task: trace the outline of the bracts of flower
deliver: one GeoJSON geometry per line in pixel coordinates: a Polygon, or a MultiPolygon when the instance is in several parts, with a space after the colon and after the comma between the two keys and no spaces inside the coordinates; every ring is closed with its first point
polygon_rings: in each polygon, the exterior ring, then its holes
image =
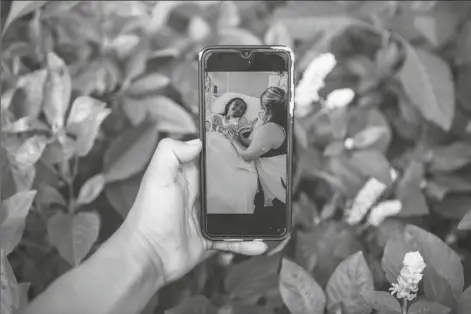
{"type": "Polygon", "coordinates": [[[397,279],[397,283],[393,283],[390,289],[392,295],[396,294],[396,297],[400,299],[406,299],[411,302],[417,295],[418,285],[423,276],[422,273],[426,266],[426,265],[419,251],[416,252],[410,252],[406,253],[403,262],[403,266],[397,279]]]}
{"type": "MultiPolygon", "coordinates": [[[[365,216],[370,208],[372,207],[387,188],[387,185],[378,180],[374,178],[370,178],[360,190],[354,199],[351,207],[346,210],[345,214],[346,218],[346,222],[351,225],[359,223],[365,216]]],[[[397,178],[397,173],[392,167],[390,171],[392,180],[394,182],[397,178]]],[[[371,220],[374,225],[379,219],[374,216],[371,220]]],[[[374,215],[377,215],[378,209],[376,209],[374,215]]],[[[397,204],[393,204],[392,206],[397,206],[397,204]]],[[[379,210],[382,211],[381,206],[379,210]]],[[[390,212],[392,211],[389,209],[387,210],[390,212]]]]}

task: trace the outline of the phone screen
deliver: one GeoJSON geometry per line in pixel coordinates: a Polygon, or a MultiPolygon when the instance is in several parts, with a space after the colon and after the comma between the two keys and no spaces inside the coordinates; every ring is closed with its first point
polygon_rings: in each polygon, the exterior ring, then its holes
{"type": "Polygon", "coordinates": [[[291,92],[291,56],[288,51],[265,48],[235,48],[229,49],[215,48],[205,51],[200,58],[201,116],[201,135],[203,142],[203,150],[201,164],[201,199],[203,233],[210,238],[282,238],[287,235],[291,221],[291,151],[292,115],[291,92]]]}

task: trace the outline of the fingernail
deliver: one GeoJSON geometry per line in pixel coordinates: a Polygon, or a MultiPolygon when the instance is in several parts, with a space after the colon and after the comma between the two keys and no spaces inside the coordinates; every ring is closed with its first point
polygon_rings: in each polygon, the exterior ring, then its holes
{"type": "Polygon", "coordinates": [[[191,140],[186,142],[187,144],[192,145],[198,145],[202,142],[201,141],[198,137],[198,139],[191,140]]]}

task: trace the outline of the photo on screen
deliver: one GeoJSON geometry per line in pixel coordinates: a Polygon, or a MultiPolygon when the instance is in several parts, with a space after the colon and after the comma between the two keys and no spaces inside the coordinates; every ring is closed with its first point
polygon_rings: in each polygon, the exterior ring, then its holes
{"type": "Polygon", "coordinates": [[[286,210],[287,139],[287,130],[289,98],[287,94],[288,86],[288,72],[205,72],[205,143],[206,165],[205,169],[206,183],[206,214],[254,214],[274,210],[286,210]]]}

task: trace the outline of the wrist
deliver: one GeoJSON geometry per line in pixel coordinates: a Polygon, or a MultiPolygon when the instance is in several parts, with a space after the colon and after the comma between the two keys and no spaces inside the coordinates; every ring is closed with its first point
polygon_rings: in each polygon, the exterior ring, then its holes
{"type": "Polygon", "coordinates": [[[124,253],[129,261],[137,266],[137,269],[141,271],[140,276],[145,280],[150,280],[154,285],[153,289],[157,290],[166,284],[163,264],[161,258],[145,239],[144,237],[140,236],[138,231],[130,227],[125,221],[116,233],[116,236],[120,238],[119,243],[121,243],[120,248],[124,253]]]}

